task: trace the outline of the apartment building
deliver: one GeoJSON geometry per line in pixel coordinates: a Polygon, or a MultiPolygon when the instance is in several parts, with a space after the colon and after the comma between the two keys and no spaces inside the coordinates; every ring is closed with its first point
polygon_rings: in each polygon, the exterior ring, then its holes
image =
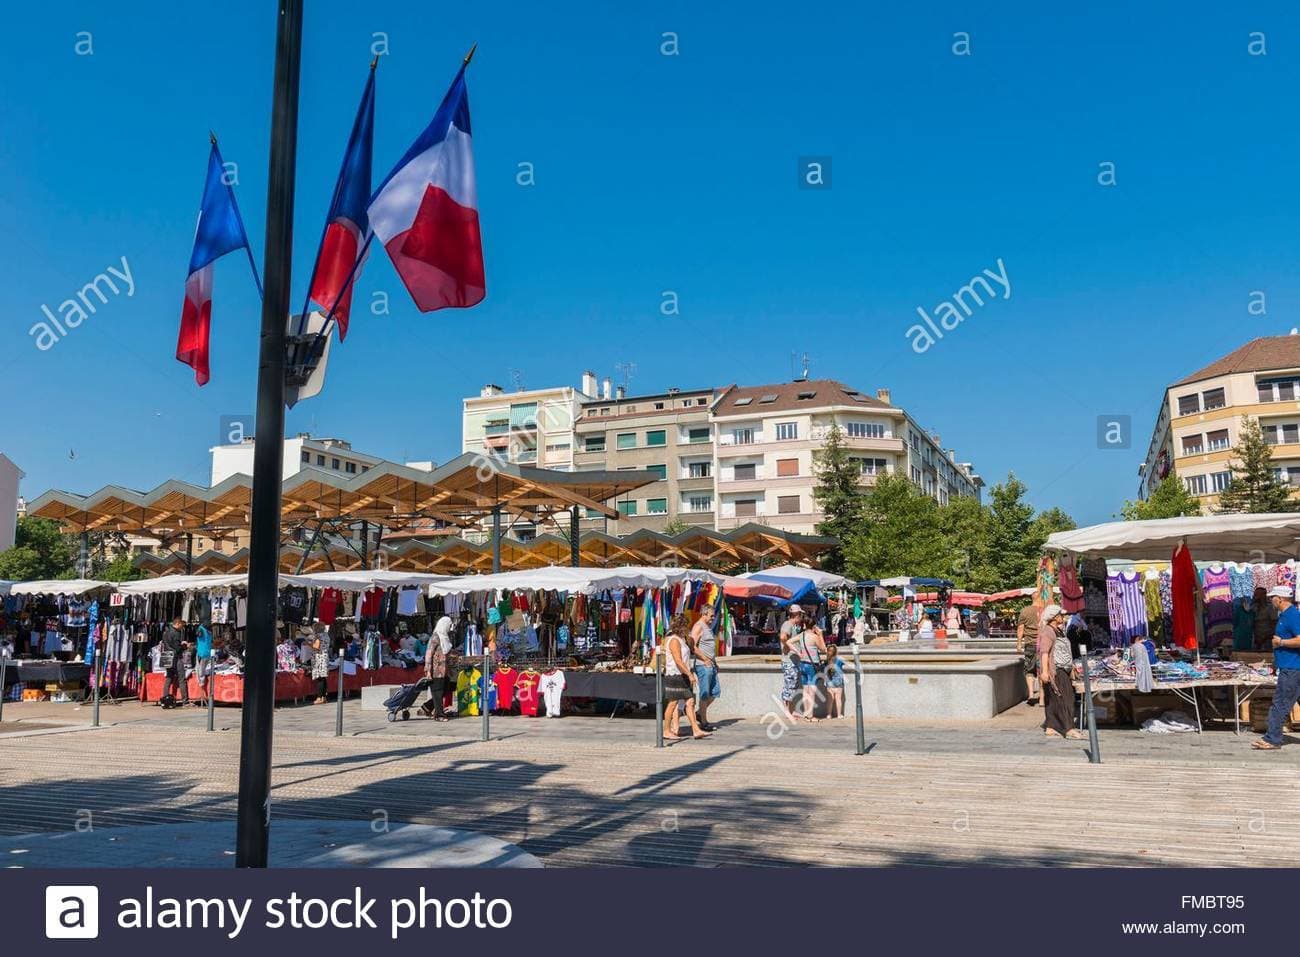
{"type": "Polygon", "coordinates": [[[869,395],[833,380],[798,380],[791,382],[726,389],[713,404],[711,419],[716,433],[715,464],[717,504],[716,527],[723,530],[756,521],[789,531],[813,533],[823,517],[813,494],[816,486],[816,454],[833,428],[839,426],[852,458],[859,464],[863,484],[870,485],[882,474],[904,474],[926,494],[945,504],[954,496],[980,497],[983,482],[970,464],[957,462],[955,451],[942,449],[939,435],[926,432],[904,410],[893,405],[888,388],[869,395]]]}
{"type": "Polygon", "coordinates": [[[1273,446],[1274,474],[1282,481],[1300,489],[1300,334],[1257,338],[1165,389],[1145,459],[1139,469],[1139,495],[1146,499],[1172,470],[1207,508],[1212,510],[1231,479],[1231,464],[1245,418],[1258,418],[1266,441],[1273,446]]]}
{"type": "Polygon", "coordinates": [[[0,452],[0,552],[15,546],[16,524],[20,509],[19,484],[24,475],[21,469],[4,454],[0,452]]]}
{"type": "MultiPolygon", "coordinates": [[[[587,514],[582,527],[621,535],[647,528],[658,531],[677,523],[706,525],[725,530],[753,521],[796,532],[813,533],[823,517],[812,494],[817,482],[813,457],[837,423],[867,485],[886,472],[905,475],[921,490],[944,504],[956,495],[979,497],[984,483],[969,462],[959,462],[953,449],[943,449],[939,435],[923,428],[903,409],[893,405],[887,388],[868,395],[834,380],[804,380],[757,386],[668,390],[658,394],[628,395],[588,370],[579,389],[564,387],[506,394],[493,384],[465,402],[463,451],[496,454],[527,465],[536,462],[551,468],[596,469],[644,469],[658,472],[662,479],[616,503],[620,519],[587,514]]],[[[526,540],[538,533],[532,526],[516,526],[510,533],[526,540]]]]}
{"type": "Polygon", "coordinates": [[[574,425],[580,415],[583,401],[597,397],[594,373],[585,373],[583,391],[568,386],[509,392],[495,384],[485,385],[478,396],[463,399],[462,452],[499,456],[513,463],[569,471],[574,468],[574,425]]]}
{"type": "Polygon", "coordinates": [[[575,469],[631,470],[639,469],[657,472],[661,479],[616,503],[621,519],[608,522],[594,512],[588,515],[584,528],[598,527],[620,535],[646,528],[661,532],[673,520],[712,526],[715,522],[714,443],[710,412],[716,393],[712,388],[696,390],[669,389],[662,394],[626,396],[621,388],[607,398],[585,402],[575,429],[576,450],[574,461],[575,469]]]}

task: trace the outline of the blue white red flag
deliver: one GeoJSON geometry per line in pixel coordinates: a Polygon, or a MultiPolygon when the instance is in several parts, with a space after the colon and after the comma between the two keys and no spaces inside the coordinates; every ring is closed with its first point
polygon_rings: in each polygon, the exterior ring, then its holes
{"type": "Polygon", "coordinates": [[[250,249],[244,228],[231,187],[224,180],[224,166],[215,140],[211,148],[205,184],[187,280],[176,355],[177,359],[193,368],[196,382],[200,387],[209,381],[210,318],[212,301],[214,263],[217,259],[239,248],[250,249]]]}
{"type": "Polygon", "coordinates": [[[326,229],[316,263],[310,297],[327,312],[332,308],[341,341],[346,337],[354,282],[361,268],[357,260],[363,249],[370,229],[367,208],[371,190],[375,87],[375,71],[372,67],[348,142],[328,216],[326,229]]]}
{"type": "Polygon", "coordinates": [[[484,265],[478,215],[468,99],[464,76],[467,56],[432,120],[376,191],[368,206],[371,229],[381,242],[420,311],[427,311],[448,307],[470,307],[485,297],[484,265]]]}

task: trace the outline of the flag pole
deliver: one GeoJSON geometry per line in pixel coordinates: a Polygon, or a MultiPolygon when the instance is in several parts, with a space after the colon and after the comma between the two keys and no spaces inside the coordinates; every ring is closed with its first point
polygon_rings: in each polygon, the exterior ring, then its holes
{"type": "Polygon", "coordinates": [[[268,865],[277,605],[281,521],[285,383],[284,379],[286,323],[291,291],[292,241],[303,0],[279,0],[267,199],[265,261],[269,292],[262,304],[249,551],[247,632],[237,805],[236,868],[264,868],[268,865]]]}
{"type": "MultiPolygon", "coordinates": [[[[246,243],[244,247],[248,258],[260,299],[264,299],[264,290],[254,257],[251,251],[251,243],[246,243]]],[[[231,205],[240,226],[241,231],[246,238],[248,234],[243,223],[241,214],[233,192],[233,187],[226,182],[226,187],[230,195],[231,205]]],[[[210,141],[213,148],[216,152],[219,164],[224,168],[224,161],[222,157],[215,132],[209,130],[210,141]]]]}

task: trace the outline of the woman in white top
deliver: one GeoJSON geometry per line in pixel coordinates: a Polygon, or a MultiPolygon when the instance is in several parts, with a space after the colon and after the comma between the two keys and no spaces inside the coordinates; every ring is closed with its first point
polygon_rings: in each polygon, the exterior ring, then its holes
{"type": "MultiPolygon", "coordinates": [[[[666,676],[686,676],[690,684],[692,695],[685,702],[686,714],[692,730],[692,737],[699,739],[711,736],[700,727],[697,717],[695,696],[698,680],[694,670],[687,640],[691,626],[690,616],[680,614],[673,617],[664,644],[664,672],[666,676]]],[[[669,701],[664,733],[664,740],[678,740],[683,736],[679,734],[679,702],[669,701]]]]}

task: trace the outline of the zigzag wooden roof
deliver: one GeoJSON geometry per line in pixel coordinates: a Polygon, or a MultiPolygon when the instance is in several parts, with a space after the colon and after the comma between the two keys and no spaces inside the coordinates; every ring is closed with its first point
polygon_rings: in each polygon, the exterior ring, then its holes
{"type": "MultiPolygon", "coordinates": [[[[645,471],[595,471],[563,472],[516,465],[468,453],[430,472],[386,461],[356,475],[307,467],[284,480],[282,488],[282,525],[289,527],[318,519],[372,521],[394,530],[431,518],[467,528],[501,505],[503,512],[537,520],[577,505],[615,519],[619,513],[604,503],[661,479],[656,473],[645,471]]],[[[57,490],[43,494],[29,505],[29,514],[58,521],[79,531],[116,531],[162,537],[187,532],[219,532],[249,527],[252,478],[238,473],[210,488],[170,479],[146,493],[111,485],[85,496],[57,490]]]]}

